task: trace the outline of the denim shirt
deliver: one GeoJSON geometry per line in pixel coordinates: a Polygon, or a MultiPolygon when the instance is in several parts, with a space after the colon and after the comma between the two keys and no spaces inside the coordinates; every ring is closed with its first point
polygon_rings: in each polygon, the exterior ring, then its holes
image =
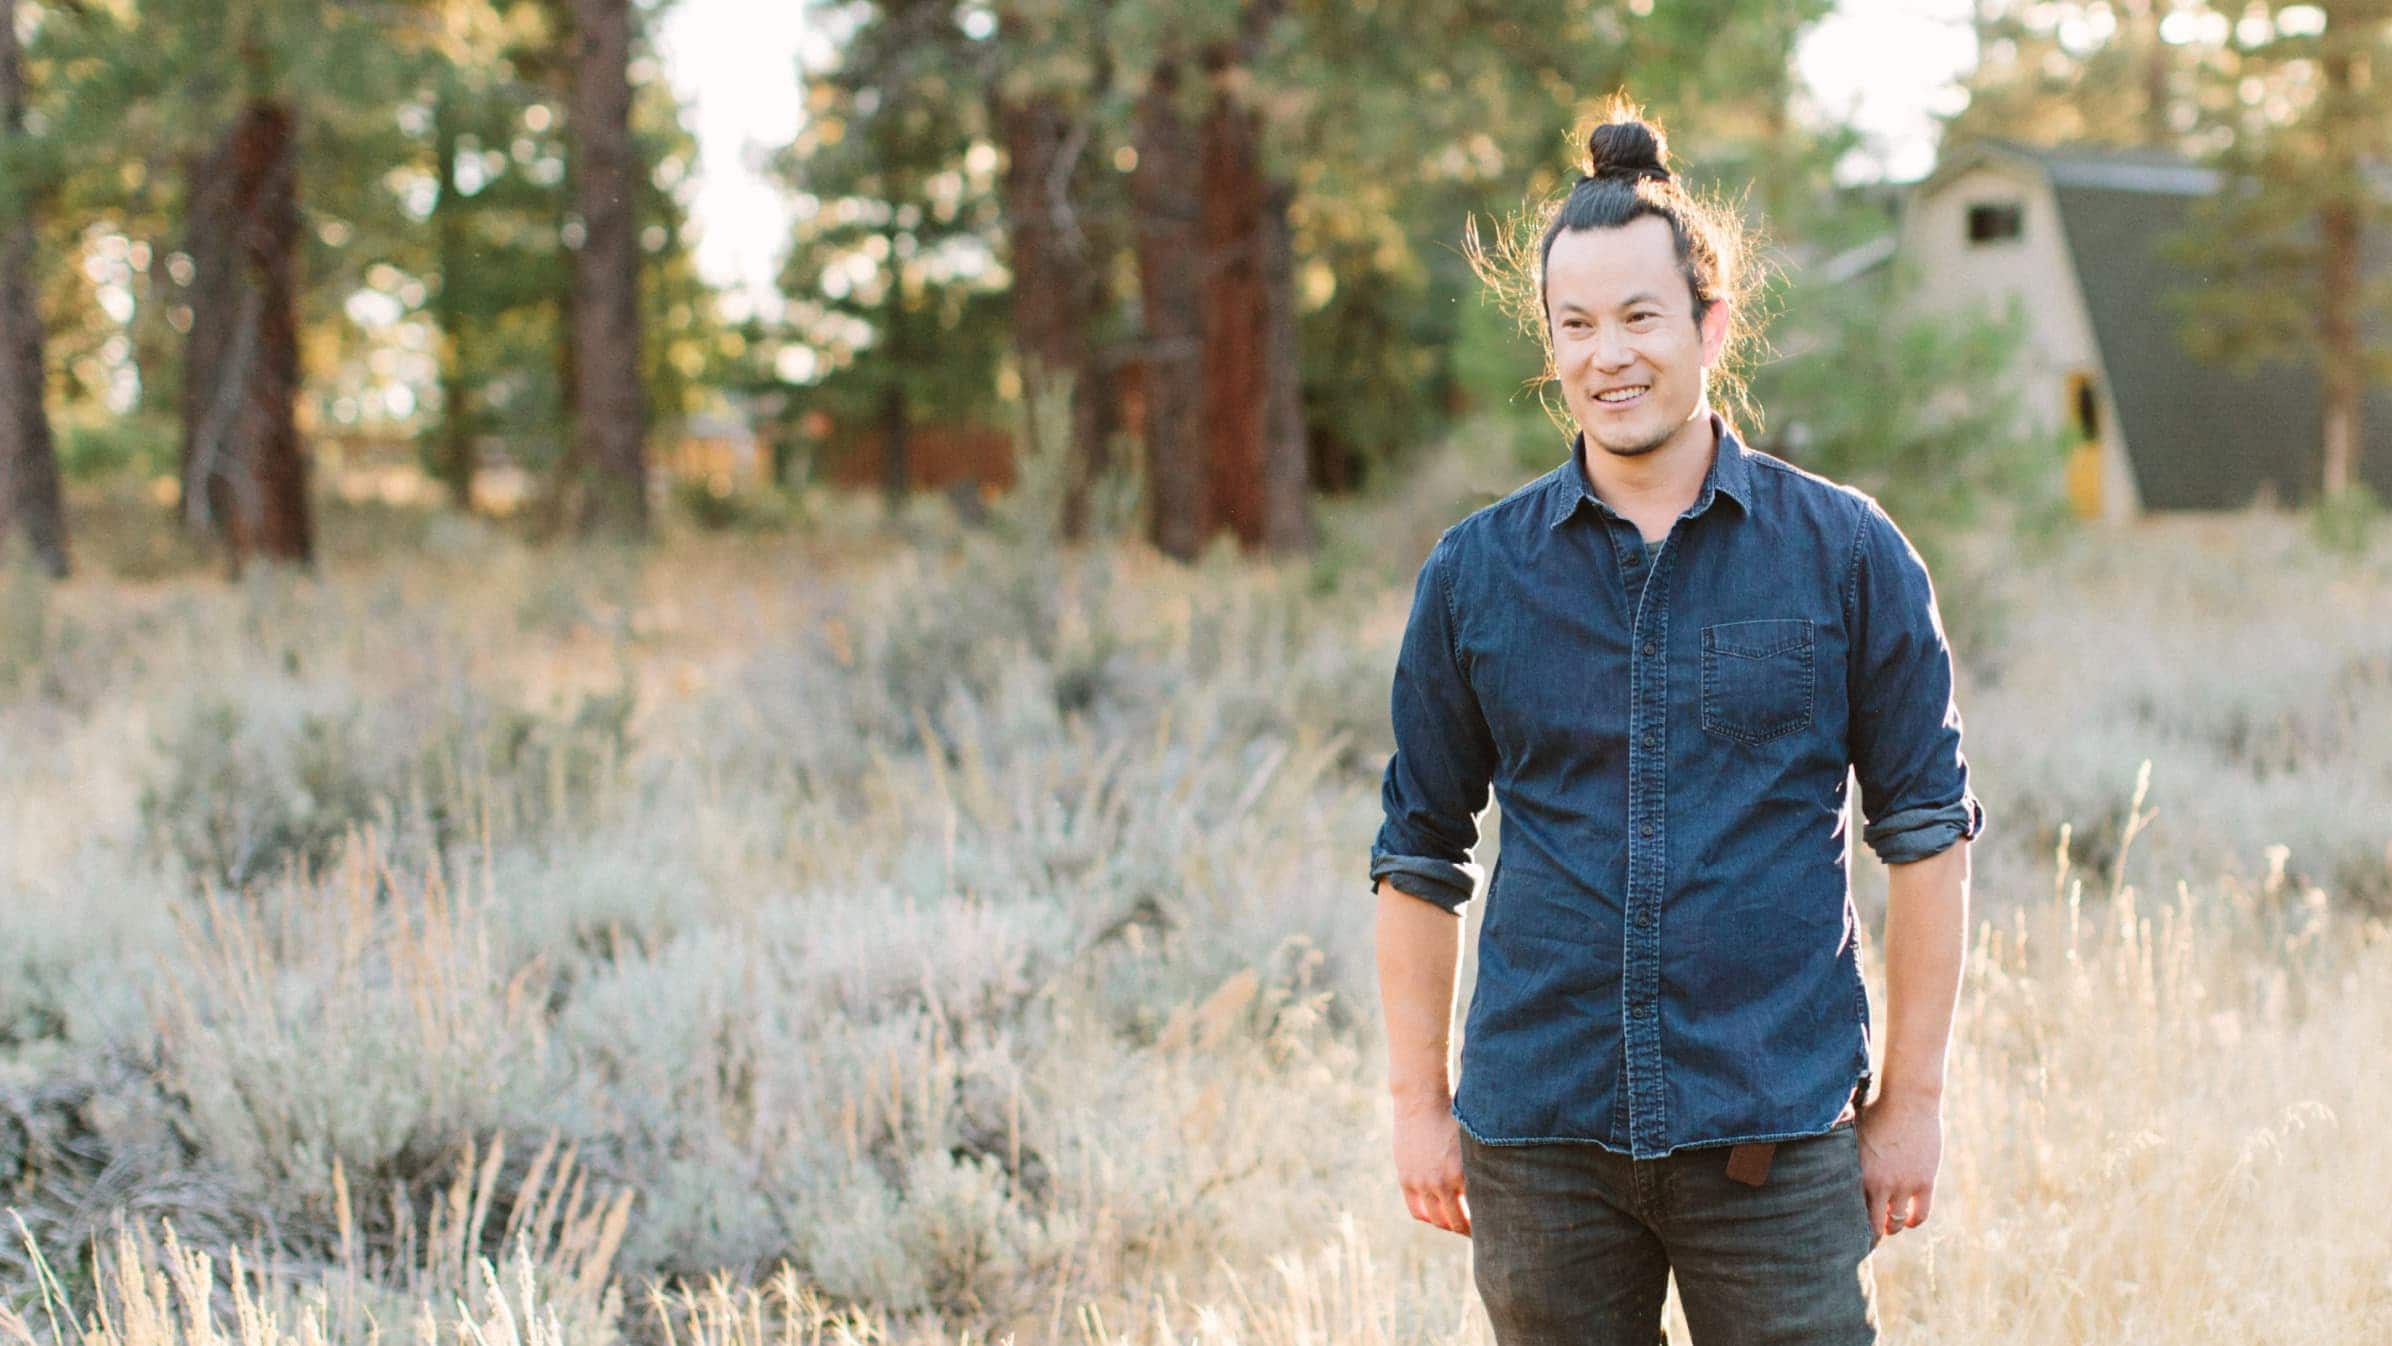
{"type": "Polygon", "coordinates": [[[1477,822],[1491,791],[1501,806],[1501,850],[1488,888],[1453,1114],[1481,1142],[1583,1141],[1645,1159],[1681,1149],[1827,1132],[1869,1070],[1869,1024],[1846,861],[1846,784],[1857,779],[1865,842],[1887,864],[1919,860],[1982,832],[1985,814],[1971,789],[1947,643],[1924,562],[1872,497],[1743,446],[1714,413],[1717,448],[1699,495],[1649,557],[1638,527],[1594,496],[1575,440],[1569,462],[1445,530],[1420,570],[1392,686],[1395,750],[1383,778],[1384,822],[1371,851],[1370,877],[1454,911],[1473,895],[1477,822]]]}

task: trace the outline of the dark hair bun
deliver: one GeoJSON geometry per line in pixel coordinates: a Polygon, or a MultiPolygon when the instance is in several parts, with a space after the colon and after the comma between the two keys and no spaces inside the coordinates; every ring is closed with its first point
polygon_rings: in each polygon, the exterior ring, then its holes
{"type": "Polygon", "coordinates": [[[1617,180],[1634,181],[1643,177],[1663,182],[1671,180],[1671,172],[1664,164],[1667,152],[1665,138],[1654,128],[1640,119],[1610,121],[1596,127],[1589,136],[1587,177],[1596,180],[1617,180]]]}

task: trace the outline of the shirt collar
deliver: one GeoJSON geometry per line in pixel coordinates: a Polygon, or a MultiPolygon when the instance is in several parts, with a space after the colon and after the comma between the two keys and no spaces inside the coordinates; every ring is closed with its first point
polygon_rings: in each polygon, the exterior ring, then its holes
{"type": "MultiPolygon", "coordinates": [[[[1718,495],[1733,501],[1749,517],[1752,498],[1749,453],[1715,410],[1709,414],[1717,440],[1717,449],[1699,496],[1687,512],[1688,516],[1701,515],[1718,495]]],[[[1557,528],[1574,515],[1581,504],[1592,504],[1608,513],[1617,513],[1595,495],[1584,466],[1584,438],[1582,430],[1573,437],[1568,460],[1556,471],[1548,491],[1548,528],[1557,528]]]]}

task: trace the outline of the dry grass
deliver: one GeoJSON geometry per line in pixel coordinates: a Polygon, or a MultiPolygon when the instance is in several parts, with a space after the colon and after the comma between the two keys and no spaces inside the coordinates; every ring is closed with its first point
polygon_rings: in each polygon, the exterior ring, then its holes
{"type": "MultiPolygon", "coordinates": [[[[0,1199],[23,1223],[0,1253],[0,1342],[948,1342],[1483,1342],[1462,1241],[1408,1222],[1390,1182],[1363,854],[1376,823],[1386,684],[1414,556],[1373,540],[1421,530],[1383,517],[1345,519],[1334,572],[1210,561],[1184,570],[1128,546],[1057,557],[1035,533],[960,534],[925,511],[903,549],[829,521],[802,535],[677,539],[647,556],[534,552],[473,526],[423,527],[417,551],[341,556],[323,580],[178,578],[9,589],[0,706],[0,1199]]],[[[1977,847],[1979,930],[1949,1105],[1949,1159],[1933,1223],[1885,1249],[1878,1274],[1892,1339],[1940,1342],[2385,1340],[2392,1335],[2392,1155],[2380,1054],[2392,1031],[2392,556],[2331,560],[2283,518],[2087,534],[2026,565],[1981,539],[1976,574],[1939,577],[1969,647],[1963,705],[1993,832],[1977,847]]],[[[1864,854],[1855,881],[1873,912],[1883,879],[1864,854]]]]}

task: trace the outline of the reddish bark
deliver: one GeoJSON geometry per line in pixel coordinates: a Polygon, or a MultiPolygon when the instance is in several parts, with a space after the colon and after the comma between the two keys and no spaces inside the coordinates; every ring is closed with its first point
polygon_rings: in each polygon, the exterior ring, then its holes
{"type": "Polygon", "coordinates": [[[1262,490],[1263,504],[1262,545],[1274,552],[1306,551],[1313,545],[1308,452],[1301,393],[1297,322],[1294,300],[1294,262],[1289,207],[1294,191],[1287,184],[1273,184],[1266,194],[1260,225],[1264,309],[1261,322],[1263,367],[1265,374],[1262,490]]]}
{"type": "Polygon", "coordinates": [[[469,368],[466,324],[461,297],[468,262],[463,201],[456,172],[461,137],[455,89],[443,87],[434,106],[435,199],[431,220],[441,278],[430,305],[437,332],[438,378],[441,395],[441,411],[431,456],[435,475],[446,487],[452,509],[470,513],[477,465],[473,439],[472,388],[465,371],[469,368]]]}
{"type": "Polygon", "coordinates": [[[189,226],[195,275],[184,391],[184,514],[194,527],[223,535],[236,570],[252,554],[302,564],[312,558],[312,529],[307,496],[307,462],[294,419],[299,383],[295,271],[298,228],[295,122],[286,104],[262,97],[243,104],[221,141],[197,167],[189,226]]]}
{"type": "Polygon", "coordinates": [[[645,456],[646,411],[640,364],[639,277],[636,206],[640,167],[630,128],[631,91],[628,74],[632,33],[631,0],[575,0],[573,84],[570,119],[573,190],[584,235],[575,257],[576,291],[572,307],[575,450],[586,483],[579,521],[585,532],[603,528],[643,534],[648,523],[645,456]]]}
{"type": "Polygon", "coordinates": [[[2366,354],[2359,321],[2364,215],[2368,200],[2363,129],[2372,124],[2357,87],[2364,80],[2364,50],[2350,34],[2367,26],[2334,14],[2321,66],[2324,77],[2323,112],[2325,152],[2333,183],[2322,199],[2318,220],[2324,251],[2318,312],[2323,399],[2322,488],[2328,497],[2350,489],[2363,433],[2366,354]]]}
{"type": "MultiPolygon", "coordinates": [[[[44,335],[38,312],[32,203],[21,187],[13,200],[6,201],[5,227],[0,227],[0,544],[16,526],[22,528],[35,563],[54,577],[64,577],[69,569],[67,537],[55,453],[45,405],[44,335]]],[[[14,0],[0,0],[0,144],[12,142],[22,133],[24,95],[21,57],[16,33],[14,0]]]]}
{"type": "Polygon", "coordinates": [[[1203,276],[1201,339],[1207,505],[1200,524],[1205,536],[1226,527],[1247,547],[1260,546],[1264,530],[1263,470],[1267,388],[1261,224],[1268,193],[1261,169],[1258,117],[1233,91],[1233,67],[1215,64],[1211,101],[1201,132],[1201,235],[1203,276]]]}
{"type": "Polygon", "coordinates": [[[1175,59],[1159,61],[1137,106],[1135,126],[1137,162],[1131,186],[1145,335],[1141,380],[1150,538],[1162,552],[1182,560],[1194,560],[1202,545],[1206,512],[1202,425],[1204,383],[1199,351],[1201,322],[1197,143],[1177,105],[1180,71],[1175,59]]]}
{"type": "Polygon", "coordinates": [[[1005,199],[1013,277],[1014,323],[1027,403],[1040,413],[1055,384],[1069,380],[1071,457],[1062,506],[1061,532],[1071,540],[1087,535],[1091,487],[1109,467],[1109,441],[1118,421],[1114,380],[1095,339],[1110,295],[1101,266],[1106,253],[1092,235],[1096,213],[1086,208],[1083,167],[1089,136],[1087,123],[1072,116],[1055,94],[1042,92],[1015,99],[996,96],[996,114],[1008,151],[1005,199]]]}

